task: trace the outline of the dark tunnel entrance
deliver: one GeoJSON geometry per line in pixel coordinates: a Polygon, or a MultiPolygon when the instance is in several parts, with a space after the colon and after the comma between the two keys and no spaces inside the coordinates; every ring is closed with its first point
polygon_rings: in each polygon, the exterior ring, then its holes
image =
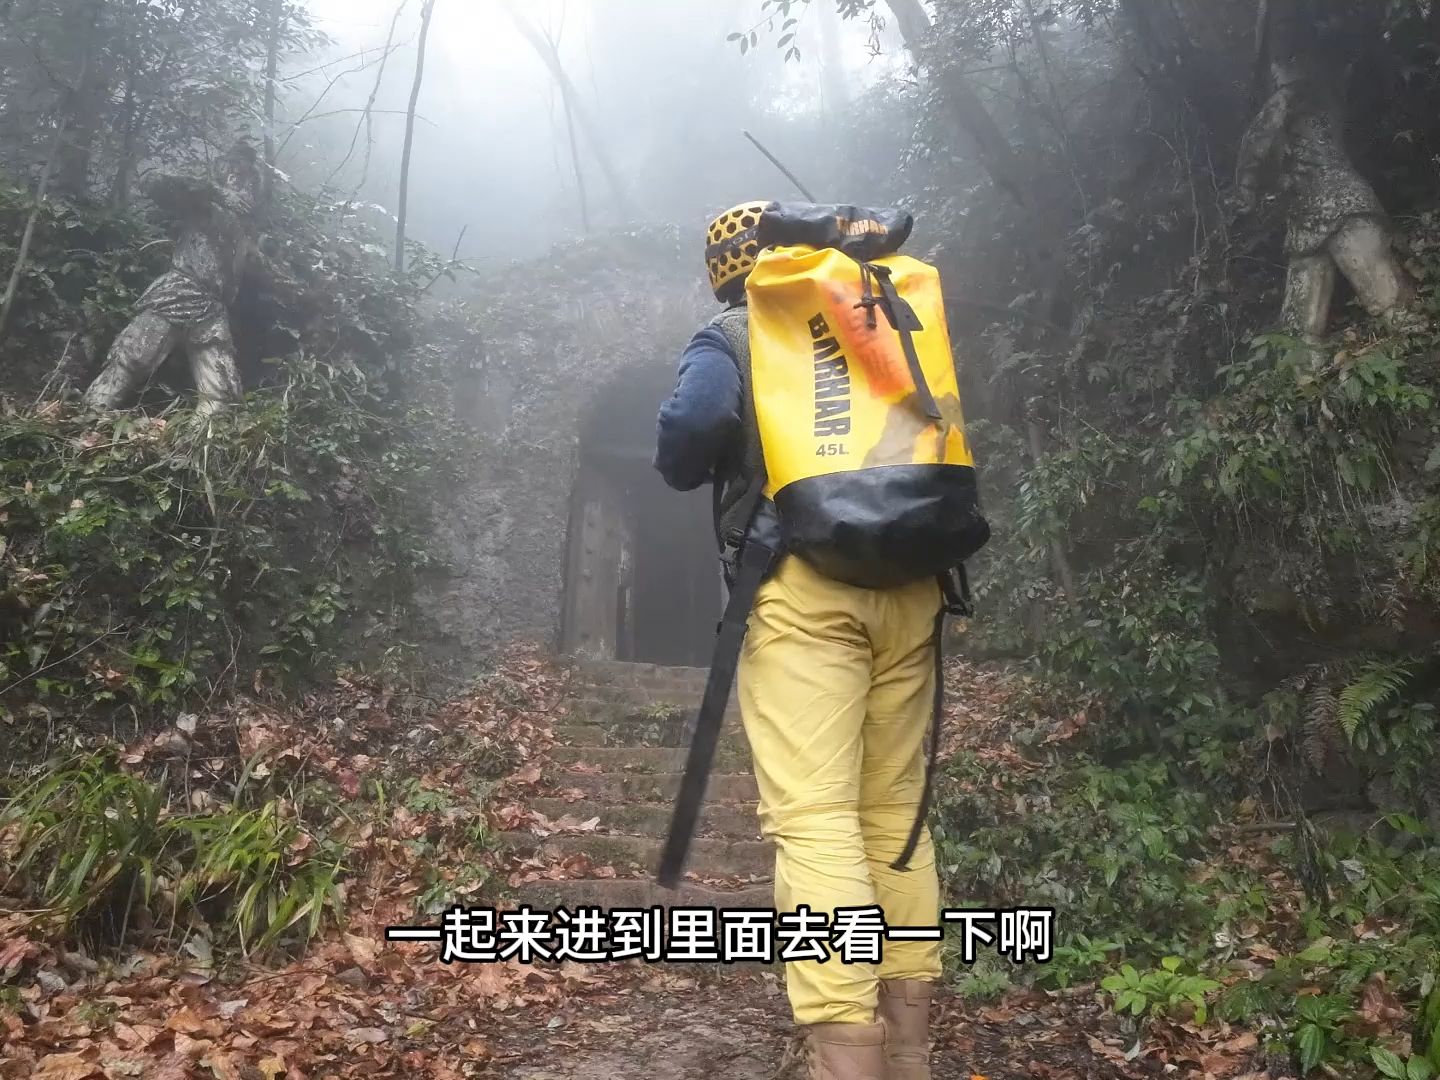
{"type": "Polygon", "coordinates": [[[626,369],[603,390],[582,423],[579,464],[571,495],[561,640],[562,652],[582,657],[682,666],[708,666],[722,603],[708,488],[682,495],[669,489],[652,466],[656,417],[660,402],[672,391],[673,377],[665,367],[626,369]]]}

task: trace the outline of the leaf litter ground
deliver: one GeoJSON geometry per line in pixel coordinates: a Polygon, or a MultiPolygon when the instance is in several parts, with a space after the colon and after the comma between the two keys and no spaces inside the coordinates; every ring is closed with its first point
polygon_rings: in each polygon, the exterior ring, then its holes
{"type": "MultiPolygon", "coordinates": [[[[299,807],[298,859],[321,833],[348,848],[344,919],[292,957],[226,959],[200,926],[177,938],[107,952],[77,940],[45,915],[14,903],[0,915],[0,1077],[60,1080],[142,1077],[158,1080],[291,1080],[404,1077],[587,1080],[632,1075],[654,1080],[723,1074],[731,1080],[776,1080],[804,1075],[798,1041],[776,970],[619,965],[441,965],[435,946],[385,944],[384,927],[430,920],[449,903],[490,903],[497,883],[629,875],[635,868],[598,867],[582,855],[554,861],[477,849],[473,825],[483,817],[493,829],[530,829],[541,834],[594,830],[594,821],[551,820],[526,809],[527,798],[563,793],[563,784],[545,784],[553,727],[566,714],[567,676],[531,651],[519,650],[477,690],[433,710],[357,677],[295,704],[248,699],[207,717],[181,716],[175,727],[122,749],[124,766],[140,773],[184,763],[191,781],[187,799],[198,806],[232,788],[237,770],[293,785],[321,782],[339,792],[335,817],[322,821],[299,807]]],[[[1253,1078],[1254,1036],[1225,1029],[1155,1028],[1139,1055],[1091,987],[1062,992],[1019,991],[990,1006],[943,996],[935,1016],[937,1076],[941,1080],[1103,1080],[1160,1075],[1253,1078]]],[[[1028,767],[1000,720],[1013,680],[993,670],[954,665],[952,744],[980,750],[1000,768],[1028,767]]],[[[1081,715],[1056,722],[1057,739],[1084,725],[1081,715]]]]}

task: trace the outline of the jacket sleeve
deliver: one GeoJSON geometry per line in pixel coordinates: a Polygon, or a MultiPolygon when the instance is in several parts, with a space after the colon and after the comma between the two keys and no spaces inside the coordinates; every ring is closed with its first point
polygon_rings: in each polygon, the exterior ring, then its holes
{"type": "Polygon", "coordinates": [[[681,357],[677,385],[671,397],[662,405],[658,420],[657,452],[653,463],[669,487],[688,492],[713,479],[717,472],[734,453],[741,429],[741,382],[736,358],[720,329],[711,326],[697,333],[681,357]]]}

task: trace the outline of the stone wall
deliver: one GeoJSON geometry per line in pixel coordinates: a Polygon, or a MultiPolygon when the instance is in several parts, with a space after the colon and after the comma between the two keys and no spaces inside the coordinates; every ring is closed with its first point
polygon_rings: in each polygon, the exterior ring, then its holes
{"type": "Polygon", "coordinates": [[[700,233],[682,238],[677,230],[661,230],[607,237],[560,248],[540,263],[516,265],[488,277],[451,317],[447,342],[457,375],[452,410],[457,421],[476,431],[476,460],[464,464],[460,488],[437,492],[438,544],[449,569],[429,582],[425,591],[427,656],[454,679],[465,680],[481,672],[496,648],[511,640],[534,640],[553,647],[558,639],[571,493],[577,469],[579,435],[589,407],[616,374],[633,366],[658,366],[672,373],[681,348],[716,307],[703,278],[700,233]]]}

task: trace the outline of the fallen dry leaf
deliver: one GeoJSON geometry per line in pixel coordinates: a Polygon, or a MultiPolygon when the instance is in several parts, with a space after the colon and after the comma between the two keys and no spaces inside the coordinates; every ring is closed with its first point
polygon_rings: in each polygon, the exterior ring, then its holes
{"type": "Polygon", "coordinates": [[[199,1063],[203,1066],[209,1068],[217,1080],[244,1080],[240,1069],[229,1055],[221,1052],[217,1052],[209,1055],[199,1063]]]}
{"type": "Polygon", "coordinates": [[[381,951],[380,942],[348,933],[344,933],[344,940],[355,962],[363,967],[373,966],[378,961],[381,951]]]}
{"type": "Polygon", "coordinates": [[[5,972],[17,969],[30,956],[40,951],[40,946],[26,938],[17,938],[0,943],[0,972],[5,972]]]}
{"type": "Polygon", "coordinates": [[[89,1060],[81,1053],[63,1053],[48,1055],[39,1062],[37,1069],[32,1075],[32,1080],[86,1080],[100,1073],[98,1064],[89,1060]]]}
{"type": "Polygon", "coordinates": [[[1374,1034],[1391,1026],[1408,1020],[1408,1012],[1397,996],[1388,989],[1384,972],[1376,972],[1365,984],[1357,1014],[1365,1023],[1375,1029],[1374,1034]]]}
{"type": "Polygon", "coordinates": [[[188,1036],[201,1036],[212,1039],[220,1037],[223,1033],[223,1025],[217,1020],[206,1020],[197,1015],[189,1006],[184,1006],[167,1020],[165,1026],[169,1030],[188,1036]]]}

